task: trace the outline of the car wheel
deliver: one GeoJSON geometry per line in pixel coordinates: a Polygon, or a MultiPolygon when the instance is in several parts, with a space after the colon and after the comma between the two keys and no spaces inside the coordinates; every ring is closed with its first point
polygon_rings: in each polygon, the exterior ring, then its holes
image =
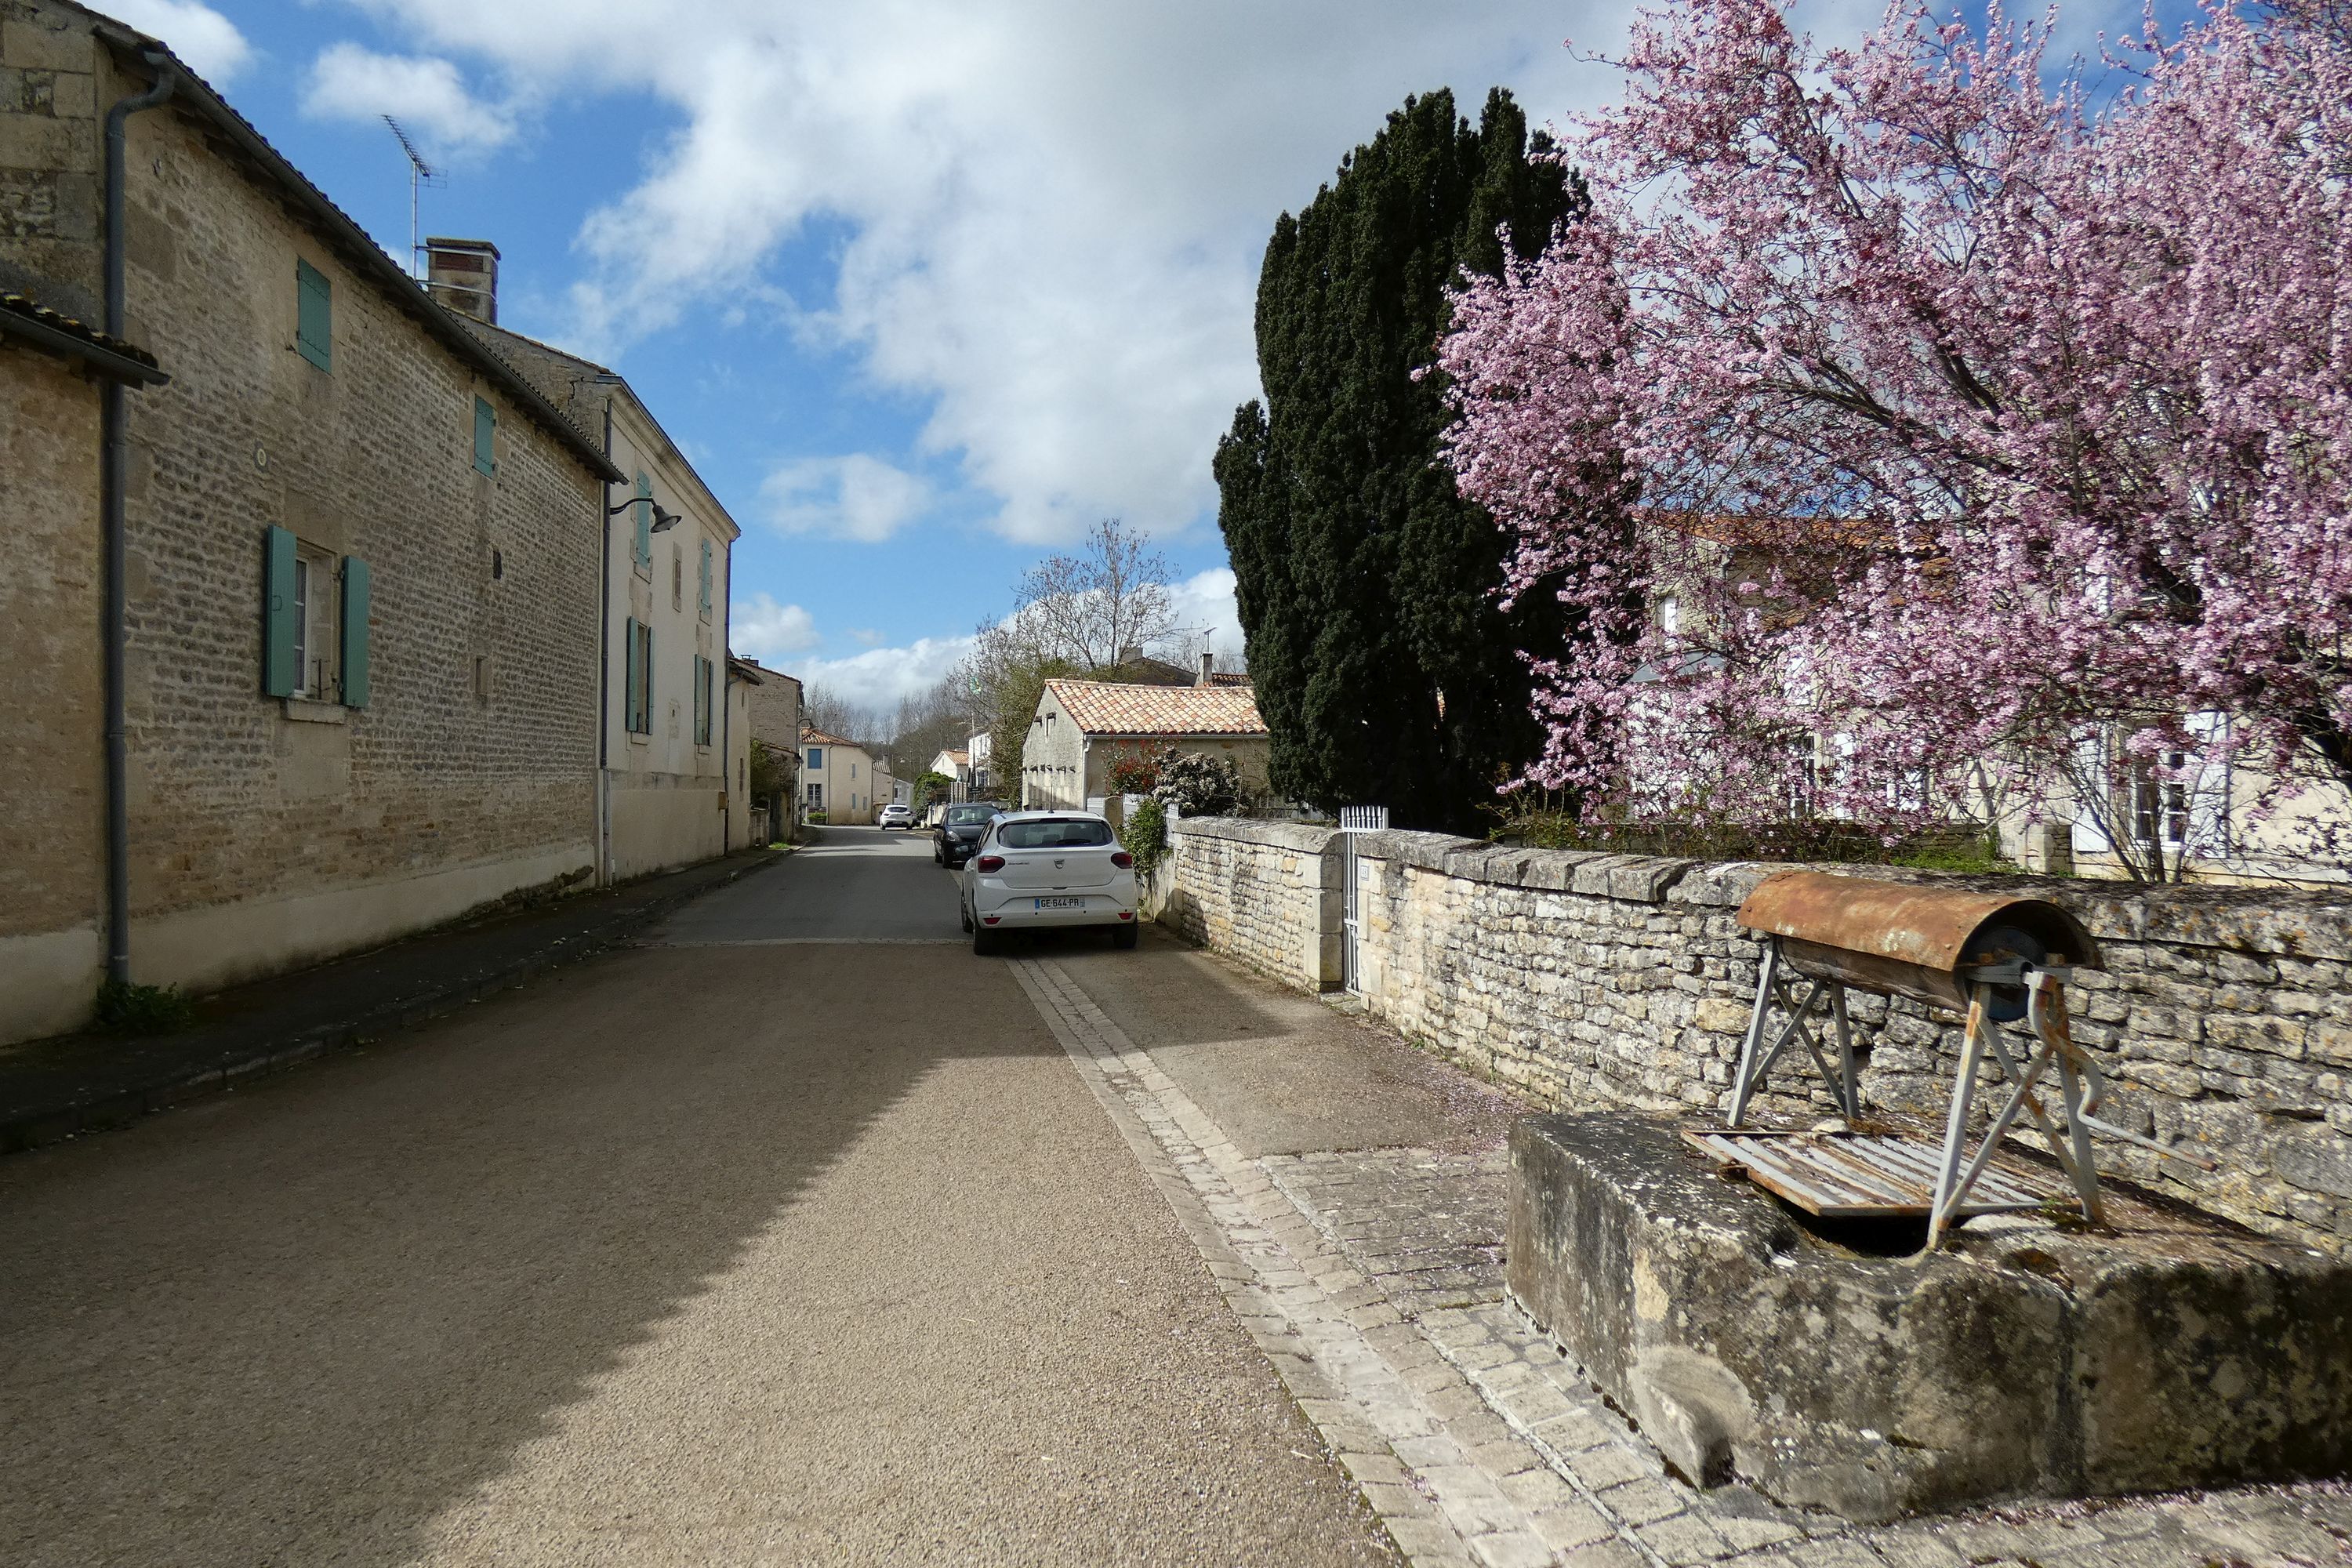
{"type": "Polygon", "coordinates": [[[1112,943],[1115,949],[1130,950],[1137,947],[1139,934],[1138,928],[1132,924],[1124,924],[1111,929],[1112,943]]]}
{"type": "Polygon", "coordinates": [[[972,931],[972,952],[977,955],[986,956],[995,954],[1000,949],[1000,933],[983,926],[973,926],[972,931]]]}

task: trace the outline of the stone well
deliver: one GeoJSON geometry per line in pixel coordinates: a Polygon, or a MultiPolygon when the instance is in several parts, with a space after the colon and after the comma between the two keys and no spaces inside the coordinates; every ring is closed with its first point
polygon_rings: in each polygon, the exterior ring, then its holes
{"type": "Polygon", "coordinates": [[[1819,1232],[1759,1188],[1721,1175],[1664,1120],[1613,1112],[1528,1117],[1514,1127],[1507,1269],[1512,1295],[1694,1482],[1745,1481],[1780,1500],[1869,1521],[1999,1499],[2095,1495],[2343,1473],[2352,1457],[2352,1264],[2110,1186],[2108,1229],[2030,1215],[1973,1218],[1936,1255],[1891,1256],[1919,1239],[1898,1230],[1819,1232]]]}

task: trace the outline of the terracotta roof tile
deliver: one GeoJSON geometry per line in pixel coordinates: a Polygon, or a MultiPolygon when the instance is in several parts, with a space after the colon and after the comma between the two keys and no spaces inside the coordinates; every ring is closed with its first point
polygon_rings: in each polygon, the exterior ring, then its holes
{"type": "Polygon", "coordinates": [[[1246,688],[1136,686],[1070,679],[1053,679],[1045,684],[1083,733],[1108,735],[1261,735],[1267,732],[1252,691],[1246,688]]]}

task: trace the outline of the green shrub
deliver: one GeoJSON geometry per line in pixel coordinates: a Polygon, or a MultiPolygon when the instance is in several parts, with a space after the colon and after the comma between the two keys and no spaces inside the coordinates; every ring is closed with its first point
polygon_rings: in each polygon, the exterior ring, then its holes
{"type": "Polygon", "coordinates": [[[1244,801],[1244,787],[1237,765],[1229,759],[1214,757],[1200,752],[1176,752],[1171,750],[1162,759],[1159,767],[1159,783],[1153,793],[1159,802],[1175,805],[1185,816],[1225,815],[1239,812],[1244,801]]]}
{"type": "Polygon", "coordinates": [[[150,985],[109,980],[100,986],[95,1007],[97,1025],[112,1033],[130,1035],[156,1035],[174,1032],[190,1026],[194,1020],[194,1006],[176,987],[150,985]]]}
{"type": "Polygon", "coordinates": [[[1139,801],[1128,816],[1120,833],[1120,842],[1132,857],[1138,876],[1147,875],[1165,858],[1167,849],[1165,808],[1159,799],[1147,796],[1139,801]]]}

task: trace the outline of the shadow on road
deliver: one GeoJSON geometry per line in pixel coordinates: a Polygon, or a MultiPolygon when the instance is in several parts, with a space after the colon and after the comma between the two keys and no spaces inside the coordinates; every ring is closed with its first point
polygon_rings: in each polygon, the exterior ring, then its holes
{"type": "Polygon", "coordinates": [[[1007,971],[953,952],[956,1029],[941,1038],[940,949],[873,947],[845,965],[835,950],[801,946],[727,953],[647,951],[598,961],[405,1040],[104,1137],[17,1157],[0,1166],[0,1560],[12,1563],[406,1563],[422,1552],[425,1524],[494,1477],[737,1259],[740,1250],[940,1060],[1059,1055],[1007,971]]]}

